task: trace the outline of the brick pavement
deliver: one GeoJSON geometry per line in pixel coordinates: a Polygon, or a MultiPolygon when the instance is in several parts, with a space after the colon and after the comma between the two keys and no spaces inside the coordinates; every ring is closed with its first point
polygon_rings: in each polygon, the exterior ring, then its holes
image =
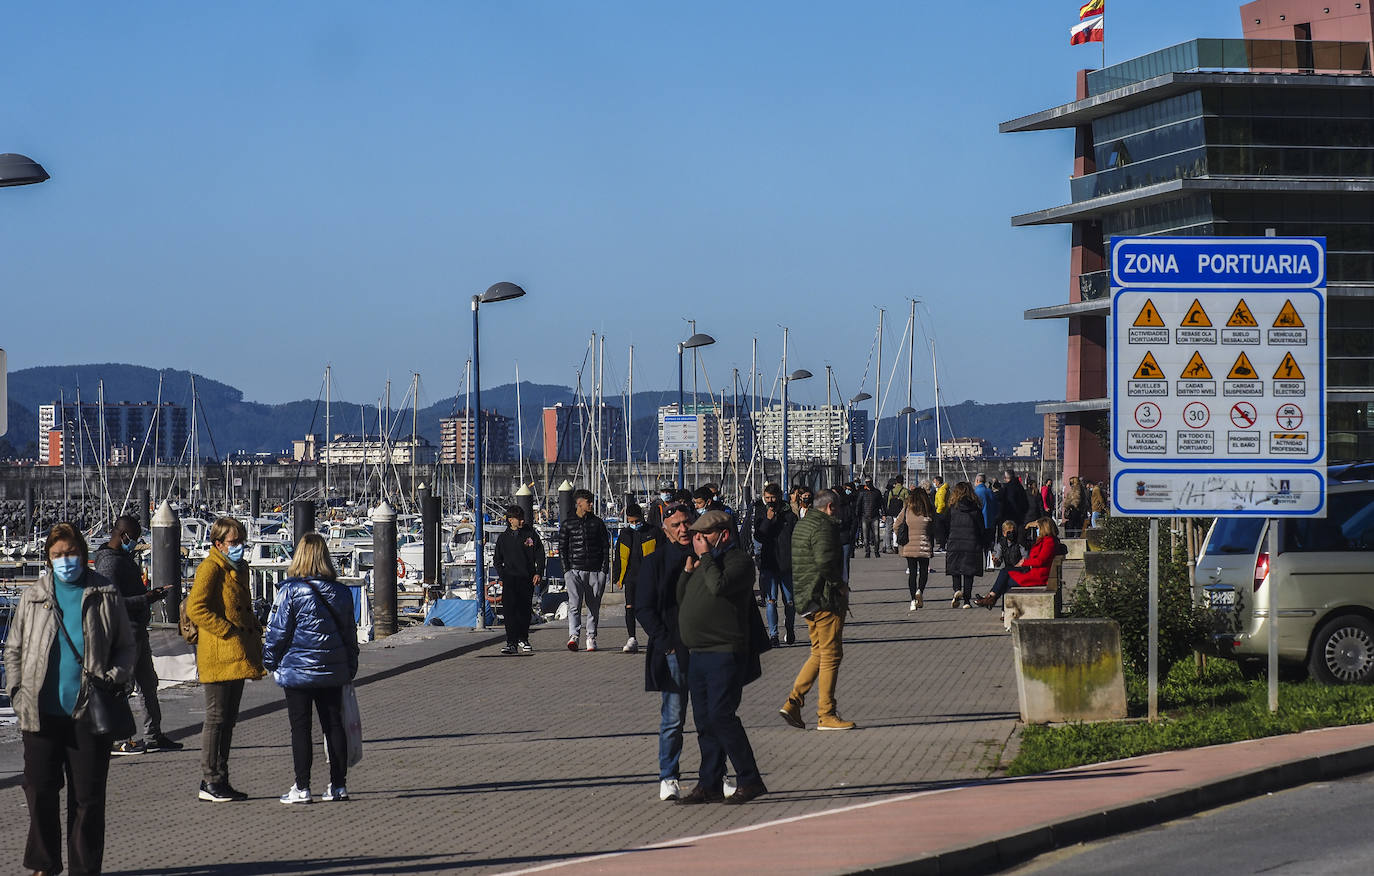
{"type": "MultiPolygon", "coordinates": [[[[366,735],[365,758],[349,778],[352,803],[285,807],[274,799],[292,783],[288,732],[279,690],[269,681],[249,685],[231,759],[232,781],[255,797],[244,804],[197,803],[199,691],[170,699],[168,728],[188,743],[187,751],[116,759],[111,769],[107,872],[176,875],[289,873],[349,874],[498,872],[747,826],[901,794],[937,789],[992,776],[1017,721],[1010,643],[993,612],[949,609],[948,578],[933,571],[926,610],[908,613],[902,561],[889,557],[854,561],[855,595],[838,695],[841,711],[862,729],[849,733],[802,732],[786,726],[775,713],[807,651],[803,645],[765,654],[765,677],[746,688],[741,711],[771,793],[747,806],[676,807],[656,798],[657,695],[642,691],[643,657],[619,654],[623,621],[607,608],[599,654],[567,653],[562,623],[535,628],[532,656],[502,657],[498,635],[430,628],[364,648],[359,693],[366,735]]],[[[12,780],[0,780],[0,859],[19,862],[26,822],[22,793],[12,780]]],[[[699,759],[690,733],[683,758],[688,788],[699,759]]],[[[315,767],[316,791],[325,785],[322,753],[315,767]]],[[[2,765],[18,743],[0,743],[2,765]]]]}

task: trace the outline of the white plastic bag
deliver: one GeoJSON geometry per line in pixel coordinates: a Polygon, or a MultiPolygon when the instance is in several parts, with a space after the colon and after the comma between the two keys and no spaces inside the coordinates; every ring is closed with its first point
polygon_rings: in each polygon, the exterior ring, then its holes
{"type": "Polygon", "coordinates": [[[363,739],[360,713],[353,684],[349,683],[343,686],[342,693],[341,715],[347,739],[347,764],[351,768],[361,761],[363,755],[362,746],[363,739]]]}

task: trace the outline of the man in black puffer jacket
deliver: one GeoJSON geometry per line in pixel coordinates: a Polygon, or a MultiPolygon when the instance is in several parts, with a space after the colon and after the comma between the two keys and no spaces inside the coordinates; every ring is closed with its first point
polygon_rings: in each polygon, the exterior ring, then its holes
{"type": "Polygon", "coordinates": [[[518,505],[510,505],[506,511],[508,529],[497,537],[493,562],[502,584],[502,603],[506,633],[506,644],[502,649],[502,654],[533,653],[528,637],[532,614],[533,593],[544,575],[546,558],[542,540],[533,527],[525,523],[523,509],[518,505]]]}
{"type": "Polygon", "coordinates": [[[610,537],[605,523],[592,510],[594,497],[590,490],[579,489],[574,492],[575,515],[561,523],[559,534],[559,547],[568,599],[569,651],[577,652],[581,633],[583,604],[587,607],[586,651],[595,651],[601,600],[609,577],[610,537]]]}
{"type": "Polygon", "coordinates": [[[116,519],[110,540],[98,548],[92,560],[95,570],[113,582],[120,591],[132,626],[137,649],[134,678],[143,701],[145,735],[143,740],[116,740],[111,751],[118,755],[140,754],[146,751],[179,750],[184,746],[162,735],[161,726],[161,711],[157,693],[158,677],[153,666],[148,628],[152,604],[166,596],[164,588],[146,589],[140,568],[133,558],[133,552],[141,536],[141,526],[137,516],[125,515],[116,519]]]}
{"type": "Polygon", "coordinates": [[[866,477],[855,498],[855,502],[861,522],[866,558],[881,556],[882,546],[878,539],[878,522],[882,512],[882,494],[875,489],[870,478],[866,477]]]}

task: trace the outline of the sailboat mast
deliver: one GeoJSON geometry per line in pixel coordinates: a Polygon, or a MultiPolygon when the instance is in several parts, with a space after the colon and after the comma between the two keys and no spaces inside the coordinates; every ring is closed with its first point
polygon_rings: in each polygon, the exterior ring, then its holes
{"type": "MultiPolygon", "coordinates": [[[[914,297],[911,301],[911,309],[909,321],[908,360],[908,377],[906,407],[913,408],[914,347],[914,340],[916,316],[916,302],[914,297]]],[[[911,450],[911,421],[912,415],[908,414],[905,420],[905,430],[904,453],[909,454],[911,450]]],[[[904,471],[905,461],[899,466],[899,471],[904,471]]]]}
{"type": "Polygon", "coordinates": [[[465,427],[463,465],[463,498],[460,504],[462,508],[466,508],[470,479],[470,463],[471,455],[475,450],[475,436],[471,408],[471,367],[472,361],[469,357],[465,364],[465,391],[464,414],[465,427]],[[470,442],[472,446],[472,451],[468,447],[470,442]]]}
{"type": "MultiPolygon", "coordinates": [[[[598,478],[595,482],[594,493],[600,493],[603,480],[609,487],[609,478],[606,473],[606,467],[607,461],[605,453],[604,431],[605,427],[604,414],[604,347],[605,339],[604,334],[599,337],[597,365],[596,417],[597,425],[597,450],[596,454],[598,478]]],[[[608,507],[604,501],[602,507],[608,507]]],[[[605,500],[610,501],[608,495],[605,500]]]]}
{"type": "Polygon", "coordinates": [[[413,372],[412,389],[412,431],[411,454],[411,488],[412,498],[414,498],[416,489],[417,454],[418,406],[418,384],[419,376],[418,372],[413,372]]]}
{"type": "Polygon", "coordinates": [[[628,373],[625,412],[626,472],[626,493],[633,493],[632,474],[633,465],[632,460],[633,386],[634,346],[630,344],[628,354],[628,373]]]}
{"type": "MultiPolygon", "coordinates": [[[[750,393],[750,417],[751,469],[756,459],[761,460],[756,424],[758,418],[757,337],[753,337],[751,348],[750,393]]],[[[762,491],[761,484],[767,479],[762,476],[762,466],[760,463],[758,473],[760,486],[756,489],[756,495],[761,495],[762,491]]]]}
{"type": "Polygon", "coordinates": [[[940,396],[938,384],[938,373],[936,343],[933,338],[931,342],[935,421],[936,435],[936,449],[938,465],[938,472],[943,481],[943,455],[940,448],[941,439],[940,416],[940,396]]]}
{"type": "Polygon", "coordinates": [[[523,432],[519,367],[517,361],[515,365],[516,401],[517,427],[517,442],[516,446],[518,473],[520,484],[523,488],[525,484],[523,469],[524,456],[523,451],[523,432]]]}
{"type": "MultiPolygon", "coordinates": [[[[327,510],[330,496],[330,468],[331,462],[329,450],[329,444],[332,434],[331,425],[331,403],[332,399],[331,388],[331,365],[327,364],[325,374],[326,411],[324,461],[324,490],[327,510]]],[[[315,452],[319,453],[318,447],[315,452]]]]}
{"type": "Polygon", "coordinates": [[[885,309],[879,307],[879,313],[877,347],[877,364],[875,376],[873,440],[872,476],[875,481],[878,479],[877,460],[879,449],[879,430],[882,396],[882,350],[885,309]]]}

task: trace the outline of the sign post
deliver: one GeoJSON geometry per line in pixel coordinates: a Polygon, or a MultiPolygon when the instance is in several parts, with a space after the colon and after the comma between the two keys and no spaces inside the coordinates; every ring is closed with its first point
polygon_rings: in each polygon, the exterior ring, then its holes
{"type": "MultiPolygon", "coordinates": [[[[1253,516],[1270,518],[1271,546],[1277,546],[1277,517],[1326,515],[1326,263],[1325,238],[1155,237],[1112,237],[1110,250],[1113,345],[1111,355],[1111,499],[1116,515],[1151,517],[1150,718],[1156,718],[1155,616],[1156,517],[1253,516]]],[[[1267,615],[1272,644],[1276,636],[1277,596],[1271,585],[1267,615]]],[[[1271,687],[1277,677],[1271,652],[1271,687]]],[[[1271,691],[1271,709],[1277,709],[1276,689],[1271,691]]]]}

